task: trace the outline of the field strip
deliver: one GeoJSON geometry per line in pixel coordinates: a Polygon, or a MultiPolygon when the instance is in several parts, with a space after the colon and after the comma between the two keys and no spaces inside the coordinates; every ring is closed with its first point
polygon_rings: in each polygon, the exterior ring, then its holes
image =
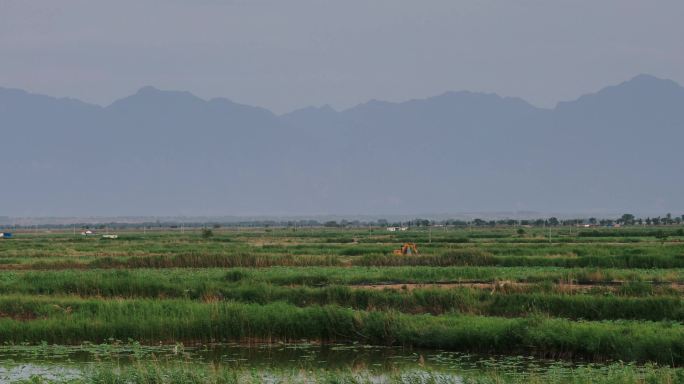
{"type": "MultiPolygon", "coordinates": [[[[391,282],[385,283],[380,282],[369,284],[353,284],[348,286],[355,289],[363,289],[382,290],[386,289],[399,290],[433,289],[472,288],[485,289],[489,289],[493,291],[509,288],[539,286],[539,283],[507,281],[492,282],[470,281],[464,281],[460,282],[430,283],[395,283],[391,282]]],[[[627,284],[629,282],[617,281],[598,283],[594,282],[590,283],[554,283],[553,287],[561,290],[578,291],[588,291],[598,287],[603,288],[616,289],[627,284]]],[[[684,283],[664,282],[640,282],[658,286],[667,286],[679,291],[684,291],[684,283]]]]}

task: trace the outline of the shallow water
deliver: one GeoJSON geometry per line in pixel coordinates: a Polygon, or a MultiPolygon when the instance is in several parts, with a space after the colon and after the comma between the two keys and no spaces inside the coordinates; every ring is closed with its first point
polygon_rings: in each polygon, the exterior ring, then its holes
{"type": "Polygon", "coordinates": [[[186,346],[181,344],[173,345],[145,346],[134,343],[116,343],[110,344],[86,344],[78,346],[42,345],[20,345],[0,347],[0,382],[10,382],[35,376],[53,380],[76,378],[93,366],[124,366],[142,361],[154,361],[162,365],[184,363],[216,365],[268,372],[274,370],[281,372],[296,372],[304,370],[359,371],[381,376],[390,372],[414,372],[428,370],[456,378],[463,374],[489,370],[501,370],[513,375],[545,370],[552,366],[556,369],[565,367],[572,368],[571,363],[535,359],[531,357],[493,357],[443,351],[357,345],[275,344],[242,345],[238,344],[219,344],[186,346]]]}

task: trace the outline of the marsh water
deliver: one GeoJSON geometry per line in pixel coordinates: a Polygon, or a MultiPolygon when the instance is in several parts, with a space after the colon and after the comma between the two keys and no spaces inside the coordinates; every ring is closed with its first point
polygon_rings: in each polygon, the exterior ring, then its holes
{"type": "Polygon", "coordinates": [[[531,357],[501,357],[483,356],[443,351],[355,345],[277,344],[264,344],[248,345],[234,344],[142,346],[136,343],[128,344],[115,343],[98,345],[88,344],[76,346],[46,345],[16,345],[0,347],[0,382],[10,382],[37,376],[54,380],[76,378],[94,366],[108,366],[117,367],[152,361],[159,364],[196,364],[215,365],[267,372],[294,372],[303,370],[362,371],[380,375],[384,373],[402,371],[428,370],[458,378],[466,372],[472,373],[480,371],[493,370],[505,371],[512,374],[546,370],[552,367],[559,369],[572,367],[572,363],[536,359],[531,357]]]}

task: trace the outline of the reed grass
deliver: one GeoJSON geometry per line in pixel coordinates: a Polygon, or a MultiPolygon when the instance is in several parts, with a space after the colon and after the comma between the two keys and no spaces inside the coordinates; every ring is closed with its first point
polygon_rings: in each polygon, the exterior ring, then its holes
{"type": "Polygon", "coordinates": [[[176,233],[124,234],[114,242],[65,234],[46,235],[18,234],[16,239],[0,243],[0,269],[81,269],[104,268],[181,268],[292,266],[336,265],[345,264],[386,266],[397,265],[534,266],[624,268],[684,268],[684,238],[674,237],[668,244],[644,235],[637,243],[623,241],[614,237],[559,237],[552,243],[519,237],[511,230],[478,229],[472,232],[458,230],[447,232],[435,231],[428,244],[427,230],[414,230],[399,234],[388,234],[377,230],[371,235],[359,230],[313,230],[297,232],[283,230],[232,232],[220,232],[210,239],[202,238],[199,233],[180,234],[176,233]],[[390,253],[404,241],[419,242],[420,256],[397,258],[390,253]]]}
{"type": "MultiPolygon", "coordinates": [[[[684,303],[681,299],[680,291],[661,291],[656,295],[652,295],[657,291],[648,283],[648,295],[642,290],[634,292],[632,288],[627,288],[627,294],[621,292],[624,288],[596,287],[585,293],[566,292],[563,286],[544,284],[518,286],[512,283],[493,284],[487,288],[460,287],[444,288],[427,286],[422,288],[412,289],[395,285],[396,289],[374,289],[337,285],[319,287],[297,286],[282,286],[245,280],[223,282],[219,279],[209,281],[197,278],[175,279],[144,278],[138,279],[123,278],[117,281],[117,277],[125,274],[115,273],[106,280],[89,279],[52,281],[44,279],[33,279],[31,283],[12,287],[6,285],[1,289],[6,293],[24,293],[75,294],[82,297],[99,298],[186,298],[196,300],[229,300],[247,303],[265,304],[280,301],[299,306],[320,305],[335,305],[365,310],[395,310],[407,313],[429,313],[433,314],[458,313],[515,317],[536,313],[572,319],[600,320],[605,319],[664,320],[684,321],[684,303]]],[[[235,272],[227,272],[230,279],[238,278],[235,272]]],[[[7,314],[12,312],[0,304],[0,310],[7,314]]]]}
{"type": "MultiPolygon", "coordinates": [[[[133,339],[150,343],[183,341],[285,341],[354,342],[492,353],[527,353],[554,358],[617,359],[684,365],[684,309],[680,287],[667,284],[684,282],[684,239],[674,228],[578,230],[574,228],[552,228],[552,241],[542,229],[530,228],[520,236],[513,227],[435,230],[419,228],[392,234],[381,229],[283,229],[216,230],[211,238],[202,238],[199,231],[175,232],[121,233],[118,240],[80,237],[68,233],[48,234],[18,233],[13,240],[0,242],[0,341],[12,343],[48,341],[67,344],[111,339],[133,339]],[[492,289],[470,287],[402,289],[401,284],[462,283],[492,283],[492,289]],[[420,255],[396,256],[391,252],[407,241],[419,243],[420,255]],[[596,284],[580,293],[569,290],[565,284],[596,284]],[[384,290],[358,286],[395,284],[398,289],[384,290]],[[660,231],[669,231],[670,238],[664,241],[660,231]]],[[[626,367],[603,376],[590,376],[598,382],[659,382],[672,382],[682,371],[654,369],[654,374],[626,367]]],[[[137,371],[98,375],[102,382],[158,382],[206,380],[186,373],[151,373],[144,367],[137,371]]],[[[479,382],[505,383],[517,379],[504,375],[478,377],[479,382]]],[[[348,382],[352,377],[334,373],[316,378],[330,382],[348,382]]],[[[529,377],[520,382],[553,382],[557,377],[529,377]]]]}
{"type": "Polygon", "coordinates": [[[367,255],[353,261],[354,265],[367,266],[494,266],[511,267],[516,266],[577,268],[582,267],[621,268],[684,268],[684,254],[672,255],[629,255],[607,256],[557,256],[553,257],[543,256],[495,256],[491,253],[478,249],[462,249],[445,253],[441,255],[412,255],[408,256],[382,255],[375,254],[367,255]]]}
{"type": "Polygon", "coordinates": [[[37,318],[0,318],[0,339],[6,342],[41,342],[71,344],[87,341],[100,342],[112,338],[122,340],[131,339],[152,343],[163,341],[246,341],[250,340],[281,341],[312,340],[326,342],[359,342],[378,345],[395,345],[488,353],[510,353],[527,352],[550,357],[580,357],[597,360],[620,359],[627,361],[651,361],[669,364],[684,363],[684,325],[673,322],[615,321],[574,321],[541,317],[511,318],[456,315],[409,315],[391,311],[361,311],[333,306],[311,306],[303,308],[283,303],[271,303],[262,305],[227,302],[202,303],[186,300],[152,300],[148,299],[118,300],[16,297],[3,297],[0,307],[18,313],[35,312],[37,318]]]}
{"type": "MultiPolygon", "coordinates": [[[[245,268],[221,269],[216,268],[200,269],[143,269],[28,271],[0,272],[0,294],[20,293],[25,294],[70,294],[87,296],[164,297],[180,297],[219,293],[235,284],[265,284],[279,286],[298,286],[321,287],[332,285],[438,283],[476,282],[485,283],[502,282],[535,284],[537,290],[549,292],[563,288],[556,284],[572,283],[589,284],[612,284],[617,281],[622,284],[614,289],[617,296],[643,296],[672,295],[678,293],[667,287],[670,282],[684,282],[684,271],[680,269],[670,270],[666,273],[656,270],[603,269],[583,268],[576,269],[512,267],[508,268],[492,267],[314,267],[307,268],[288,267],[273,267],[260,269],[245,268]]],[[[596,292],[604,295],[604,289],[596,292]]]]}

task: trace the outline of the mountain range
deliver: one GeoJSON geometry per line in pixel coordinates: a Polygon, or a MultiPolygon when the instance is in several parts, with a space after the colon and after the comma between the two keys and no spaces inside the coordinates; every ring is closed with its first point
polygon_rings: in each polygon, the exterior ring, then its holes
{"type": "Polygon", "coordinates": [[[105,107],[70,99],[39,95],[0,87],[0,216],[170,215],[391,214],[508,211],[571,212],[684,212],[684,88],[675,82],[641,74],[625,82],[547,109],[534,106],[521,99],[474,92],[449,92],[433,97],[396,103],[373,100],[340,112],[328,106],[306,108],[283,115],[221,98],[205,100],[188,93],[146,87],[105,107]]]}

